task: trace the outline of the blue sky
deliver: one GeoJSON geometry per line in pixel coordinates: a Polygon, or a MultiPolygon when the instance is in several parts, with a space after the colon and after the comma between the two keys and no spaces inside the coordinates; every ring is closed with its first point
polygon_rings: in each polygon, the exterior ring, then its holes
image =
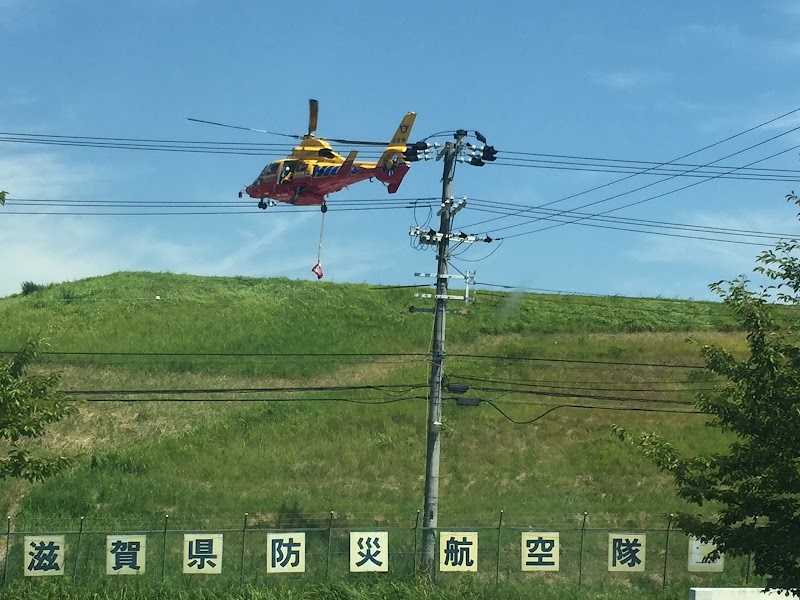
{"type": "MultiPolygon", "coordinates": [[[[82,0],[0,0],[0,132],[249,143],[282,142],[259,134],[187,122],[187,116],[292,133],[305,132],[308,97],[320,99],[319,136],[386,140],[407,110],[418,113],[413,139],[455,128],[481,131],[498,150],[667,162],[800,107],[800,1],[614,2],[358,2],[282,4],[234,1],[214,3],[191,0],[123,0],[105,3],[82,0]]],[[[74,212],[78,209],[14,205],[14,199],[147,201],[169,203],[236,202],[240,187],[251,182],[269,159],[253,156],[150,152],[0,142],[0,185],[13,199],[0,212],[0,295],[17,292],[21,281],[52,282],[129,269],[216,275],[285,276],[310,280],[317,255],[320,214],[287,207],[238,214],[157,216],[23,215],[14,212],[74,212]]],[[[610,294],[710,298],[707,283],[751,271],[758,247],[586,227],[574,223],[488,245],[477,244],[454,260],[455,268],[477,270],[477,281],[513,286],[610,294]]],[[[336,211],[337,201],[375,198],[374,207],[391,198],[378,182],[363,183],[330,197],[322,258],[326,281],[415,284],[414,272],[434,270],[435,255],[410,247],[409,227],[426,222],[427,210],[336,211]]],[[[795,234],[800,226],[784,195],[800,186],[790,181],[715,180],[611,214],[631,218],[795,234]]],[[[491,165],[481,168],[458,165],[455,196],[535,207],[624,177],[618,174],[491,165]]],[[[800,126],[797,113],[684,161],[703,165],[800,126]]],[[[404,199],[440,195],[441,162],[416,162],[396,196],[404,199]]],[[[491,217],[470,201],[454,223],[468,232],[496,237],[540,228],[543,222],[501,231],[492,228],[521,223],[521,217],[465,227],[491,217]]],[[[567,210],[659,180],[642,174],[551,207],[567,210]]],[[[800,144],[800,134],[794,132],[720,163],[742,166],[800,144]]],[[[584,210],[597,212],[641,200],[700,180],[676,178],[584,210]]],[[[799,149],[756,165],[772,169],[800,169],[799,149]]]]}

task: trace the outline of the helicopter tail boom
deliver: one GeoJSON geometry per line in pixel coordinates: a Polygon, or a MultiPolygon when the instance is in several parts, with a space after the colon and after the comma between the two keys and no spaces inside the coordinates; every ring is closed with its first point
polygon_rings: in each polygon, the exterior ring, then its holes
{"type": "Polygon", "coordinates": [[[387,185],[387,192],[390,194],[394,194],[398,189],[404,177],[410,168],[410,164],[402,162],[387,169],[378,169],[375,175],[375,178],[387,185]]]}
{"type": "Polygon", "coordinates": [[[406,149],[407,145],[416,116],[415,112],[410,112],[405,115],[392,138],[378,162],[377,166],[388,170],[399,164],[403,164],[403,153],[406,149]]]}

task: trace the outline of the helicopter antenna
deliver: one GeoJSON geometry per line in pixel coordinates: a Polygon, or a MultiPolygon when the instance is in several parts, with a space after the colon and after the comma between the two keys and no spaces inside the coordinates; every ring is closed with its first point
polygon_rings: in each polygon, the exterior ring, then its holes
{"type": "Polygon", "coordinates": [[[318,117],[318,113],[319,105],[318,100],[314,99],[309,99],[309,119],[308,132],[306,137],[310,137],[312,133],[316,131],[317,127],[318,117]]]}

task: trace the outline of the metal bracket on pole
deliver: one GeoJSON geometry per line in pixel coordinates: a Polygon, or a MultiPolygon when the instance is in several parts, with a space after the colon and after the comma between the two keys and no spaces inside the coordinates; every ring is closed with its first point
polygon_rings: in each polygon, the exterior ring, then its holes
{"type": "MultiPolygon", "coordinates": [[[[412,305],[408,309],[410,313],[422,313],[435,314],[436,310],[432,308],[424,308],[416,307],[412,305]]],[[[468,315],[469,311],[465,309],[447,309],[447,314],[468,315]]]]}
{"type": "MultiPolygon", "coordinates": [[[[465,304],[468,305],[474,302],[474,297],[470,297],[470,286],[475,284],[475,278],[476,272],[472,271],[466,271],[465,275],[455,274],[415,273],[415,276],[429,278],[453,280],[465,280],[464,295],[446,295],[443,299],[464,301],[465,304]]],[[[424,293],[415,293],[414,296],[418,298],[430,298],[439,299],[440,295],[424,293]]],[[[455,311],[459,314],[466,314],[462,311],[455,311]]],[[[417,312],[422,312],[421,309],[417,312]]]]}
{"type": "Polygon", "coordinates": [[[422,298],[428,298],[454,300],[463,300],[461,301],[468,299],[464,296],[460,296],[445,294],[441,294],[415,293],[413,297],[422,298]]]}
{"type": "Polygon", "coordinates": [[[421,244],[434,245],[438,245],[445,239],[456,242],[472,244],[478,242],[485,242],[486,238],[481,238],[476,235],[469,235],[462,232],[456,233],[441,233],[430,230],[424,233],[417,225],[408,232],[411,237],[418,237],[421,244]]]}

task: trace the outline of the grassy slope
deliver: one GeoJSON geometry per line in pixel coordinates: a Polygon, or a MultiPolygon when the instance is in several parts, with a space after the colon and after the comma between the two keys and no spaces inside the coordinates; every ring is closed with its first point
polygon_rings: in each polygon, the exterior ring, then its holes
{"type": "MultiPolygon", "coordinates": [[[[417,508],[424,462],[425,402],[414,400],[382,407],[326,403],[293,403],[289,405],[90,405],[67,427],[72,435],[48,441],[63,451],[127,448],[132,440],[157,443],[136,447],[152,485],[176,501],[150,494],[139,510],[181,509],[175,487],[217,480],[221,494],[237,494],[239,501],[225,500],[224,505],[241,512],[254,505],[274,505],[287,488],[307,510],[342,509],[356,500],[366,511],[413,511],[417,508]],[[268,471],[273,485],[261,490],[251,474],[268,471]]],[[[348,352],[427,352],[431,318],[406,312],[411,293],[363,286],[239,278],[209,278],[160,274],[120,273],[52,287],[42,292],[0,300],[0,348],[14,348],[29,334],[48,337],[52,350],[85,351],[325,353],[348,352]]],[[[624,495],[625,510],[666,510],[674,500],[663,492],[663,480],[608,436],[610,422],[653,428],[656,424],[689,446],[713,444],[713,436],[696,437],[699,417],[562,410],[532,426],[514,426],[486,406],[473,410],[447,405],[443,466],[443,510],[490,512],[509,506],[528,511],[612,510],[624,495]],[[622,494],[620,478],[635,481],[635,490],[622,494]],[[643,468],[655,488],[638,480],[643,468]],[[470,491],[463,499],[453,492],[463,487],[470,491]]],[[[621,361],[696,363],[696,347],[685,342],[688,330],[707,340],[734,343],[736,336],[714,333],[732,326],[724,308],[714,303],[487,294],[480,296],[469,316],[451,316],[448,321],[448,352],[528,357],[563,357],[621,361]]],[[[209,357],[151,358],[72,357],[63,369],[65,389],[212,387],[287,384],[400,383],[426,383],[426,363],[418,357],[334,360],[329,357],[249,358],[209,357]]],[[[620,383],[685,380],[688,372],[531,362],[480,361],[457,357],[449,360],[448,373],[512,380],[605,381],[620,383]]],[[[92,495],[82,491],[100,486],[97,469],[68,476],[87,479],[85,486],[48,485],[80,496],[59,506],[61,512],[77,515],[92,509],[92,495]]],[[[519,420],[537,415],[541,406],[502,405],[519,420]]],[[[190,504],[210,509],[220,500],[194,498],[190,504]]]]}
{"type": "MultiPolygon", "coordinates": [[[[23,524],[68,524],[82,515],[114,527],[155,522],[166,512],[190,526],[228,526],[249,511],[255,523],[269,524],[288,514],[306,524],[322,523],[331,509],[341,524],[410,523],[421,503],[425,456],[425,400],[411,400],[380,407],[322,402],[199,404],[160,403],[81,405],[81,413],[44,441],[49,448],[81,457],[75,469],[44,484],[21,490],[18,484],[4,484],[5,507],[23,524]]],[[[53,350],[72,351],[295,353],[299,356],[263,358],[197,357],[94,357],[50,358],[63,373],[65,389],[206,387],[426,383],[428,367],[422,358],[308,357],[304,353],[426,352],[430,343],[431,316],[408,314],[411,291],[275,279],[209,278],[160,274],[120,273],[47,288],[40,292],[0,300],[0,349],[14,349],[28,334],[49,338],[53,350]]],[[[663,514],[681,508],[667,479],[609,435],[611,423],[622,423],[632,429],[658,430],[691,452],[719,447],[719,436],[703,428],[701,416],[561,409],[533,425],[516,426],[485,405],[476,409],[459,408],[451,401],[445,405],[440,525],[492,525],[503,508],[509,526],[573,526],[584,510],[596,527],[663,525],[663,514]]],[[[741,349],[741,342],[724,307],[716,303],[481,293],[469,316],[448,316],[447,346],[450,353],[670,363],[698,363],[696,346],[685,342],[688,336],[741,349]]],[[[689,371],[557,363],[493,361],[453,357],[448,360],[449,374],[505,380],[545,380],[572,386],[674,382],[676,399],[691,399],[689,371]]],[[[518,419],[530,419],[543,411],[532,402],[555,403],[559,398],[525,397],[499,406],[518,419]]]]}

